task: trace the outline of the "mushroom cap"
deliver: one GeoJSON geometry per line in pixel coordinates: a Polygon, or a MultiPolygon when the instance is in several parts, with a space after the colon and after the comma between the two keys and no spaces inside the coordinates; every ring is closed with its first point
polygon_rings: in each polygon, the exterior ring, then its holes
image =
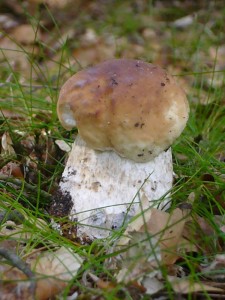
{"type": "Polygon", "coordinates": [[[188,119],[189,111],[189,106],[184,91],[178,86],[173,77],[169,75],[166,71],[158,66],[138,60],[126,59],[112,59],[96,65],[85,70],[80,71],[70,78],[63,86],[60,92],[57,108],[58,116],[63,126],[70,131],[76,125],[81,136],[88,146],[97,150],[113,150],[121,156],[131,159],[137,162],[146,162],[151,160],[163,151],[167,149],[182,132],[188,119]]]}

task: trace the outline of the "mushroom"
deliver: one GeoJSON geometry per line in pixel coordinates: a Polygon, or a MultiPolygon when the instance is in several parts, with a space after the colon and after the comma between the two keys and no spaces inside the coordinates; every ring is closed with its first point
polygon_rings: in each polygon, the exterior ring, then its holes
{"type": "Polygon", "coordinates": [[[60,92],[57,108],[58,116],[62,126],[69,130],[77,126],[79,133],[75,140],[66,165],[60,185],[61,191],[65,198],[70,199],[70,217],[77,222],[77,235],[81,240],[107,237],[113,229],[118,228],[127,222],[137,212],[138,206],[142,198],[148,199],[150,205],[162,208],[167,205],[169,200],[168,193],[172,186],[173,175],[172,158],[170,146],[182,132],[188,119],[189,107],[184,91],[179,87],[172,76],[158,66],[138,60],[126,59],[112,59],[76,73],[64,84],[60,92]]]}

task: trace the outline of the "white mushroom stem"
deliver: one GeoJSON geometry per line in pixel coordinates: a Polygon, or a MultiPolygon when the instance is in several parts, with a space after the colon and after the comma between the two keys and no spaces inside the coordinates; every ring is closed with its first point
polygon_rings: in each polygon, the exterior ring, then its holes
{"type": "Polygon", "coordinates": [[[140,200],[143,197],[147,198],[150,206],[162,208],[168,203],[169,199],[168,192],[172,186],[173,174],[171,150],[163,152],[152,161],[145,163],[137,163],[128,159],[120,157],[115,153],[110,151],[106,152],[99,152],[88,148],[83,140],[78,136],[74,143],[66,165],[60,185],[60,188],[63,194],[71,196],[73,204],[70,214],[71,219],[77,221],[77,235],[82,241],[88,237],[91,241],[95,238],[104,238],[108,236],[112,230],[118,228],[130,219],[137,212],[140,200]],[[161,199],[165,194],[165,198],[161,199]]]}

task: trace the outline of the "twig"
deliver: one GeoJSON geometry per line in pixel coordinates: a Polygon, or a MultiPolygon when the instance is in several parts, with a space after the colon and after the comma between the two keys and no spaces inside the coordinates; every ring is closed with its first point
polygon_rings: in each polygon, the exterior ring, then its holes
{"type": "Polygon", "coordinates": [[[15,267],[22,271],[31,281],[30,286],[30,290],[32,294],[33,298],[34,298],[36,286],[35,278],[35,274],[31,271],[30,267],[14,253],[13,252],[3,248],[0,248],[0,256],[4,257],[7,260],[15,267]]]}
{"type": "MultiPolygon", "coordinates": [[[[0,181],[10,182],[11,183],[16,185],[20,187],[24,185],[28,190],[34,192],[32,191],[37,191],[37,187],[26,182],[7,175],[2,175],[1,173],[0,177],[0,181]]],[[[40,196],[44,197],[48,199],[52,198],[50,197],[52,196],[48,193],[42,190],[40,190],[40,196]]]]}

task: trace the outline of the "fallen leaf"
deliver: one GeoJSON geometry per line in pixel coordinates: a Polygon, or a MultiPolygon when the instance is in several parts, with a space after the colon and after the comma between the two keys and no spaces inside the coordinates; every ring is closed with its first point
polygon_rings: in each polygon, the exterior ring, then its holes
{"type": "Polygon", "coordinates": [[[169,265],[174,263],[179,257],[177,250],[177,246],[182,237],[184,227],[186,220],[186,213],[181,210],[177,208],[177,209],[173,210],[170,214],[156,209],[152,209],[152,214],[150,220],[146,224],[146,230],[153,235],[155,235],[159,240],[160,246],[162,253],[162,262],[169,265]]]}
{"type": "Polygon", "coordinates": [[[3,175],[12,176],[16,178],[24,178],[23,171],[22,173],[21,165],[20,163],[11,161],[12,162],[10,162],[3,166],[0,170],[0,175],[3,175]]]}
{"type": "MultiPolygon", "coordinates": [[[[17,239],[24,242],[31,239],[32,238],[36,237],[35,236],[33,228],[29,228],[29,227],[23,224],[17,224],[13,221],[10,220],[1,225],[0,237],[11,237],[15,239],[17,239]]],[[[34,225],[35,226],[41,230],[43,230],[43,228],[47,228],[48,230],[48,226],[47,224],[44,220],[37,218],[34,225]]],[[[32,221],[31,219],[30,222],[34,223],[33,219],[32,221]]]]}
{"type": "Polygon", "coordinates": [[[24,134],[23,137],[24,138],[20,140],[20,144],[28,151],[31,152],[32,149],[33,151],[36,143],[35,139],[35,135],[28,135],[24,134]]]}
{"type": "Polygon", "coordinates": [[[187,253],[191,253],[195,252],[197,253],[199,252],[197,247],[193,242],[189,240],[184,238],[185,237],[181,237],[179,241],[177,246],[177,250],[180,255],[187,253]]]}
{"type": "Polygon", "coordinates": [[[57,295],[57,294],[61,292],[76,275],[83,261],[83,259],[69,248],[61,247],[60,249],[54,252],[46,252],[42,255],[40,255],[29,261],[29,263],[34,272],[33,280],[27,278],[25,274],[19,270],[8,265],[0,266],[1,276],[1,280],[2,280],[0,288],[1,296],[1,300],[23,300],[25,299],[30,300],[34,299],[41,300],[46,300],[57,295]],[[35,283],[34,297],[30,288],[32,283],[35,283]]]}
{"type": "Polygon", "coordinates": [[[114,58],[115,56],[117,43],[115,41],[114,37],[108,38],[100,36],[97,36],[94,32],[89,30],[85,33],[83,37],[81,37],[81,41],[83,38],[83,45],[73,51],[73,56],[79,63],[82,67],[86,67],[92,64],[96,64],[97,63],[105,60],[114,58]]]}
{"type": "Polygon", "coordinates": [[[216,245],[219,251],[220,249],[221,251],[220,246],[218,242],[218,235],[215,230],[215,229],[210,223],[207,219],[194,214],[192,214],[192,215],[187,221],[185,224],[183,232],[183,238],[189,241],[198,251],[197,252],[207,253],[210,254],[214,251],[216,245]]]}
{"type": "Polygon", "coordinates": [[[31,292],[31,282],[27,280],[27,278],[25,274],[21,271],[8,265],[4,265],[1,269],[1,284],[0,288],[1,300],[33,300],[34,298],[31,292]]]}
{"type": "Polygon", "coordinates": [[[8,156],[14,156],[12,157],[16,156],[16,155],[15,151],[13,147],[13,143],[9,133],[7,132],[5,132],[2,137],[1,140],[1,155],[5,157],[8,156]]]}
{"type": "Polygon", "coordinates": [[[88,47],[93,46],[97,44],[99,42],[100,38],[97,34],[96,31],[91,28],[87,28],[85,32],[80,38],[81,47],[88,47]]]}
{"type": "Polygon", "coordinates": [[[55,140],[56,145],[63,151],[68,153],[69,152],[71,151],[72,144],[70,143],[68,143],[63,140],[55,140]]]}
{"type": "Polygon", "coordinates": [[[189,294],[199,292],[205,292],[205,291],[209,292],[213,292],[224,293],[224,290],[219,288],[204,284],[203,282],[195,282],[189,279],[178,279],[171,276],[170,278],[169,276],[169,280],[174,291],[175,292],[179,294],[189,294]]]}
{"type": "Polygon", "coordinates": [[[180,256],[178,249],[179,242],[182,240],[182,236],[188,210],[175,209],[170,214],[154,208],[150,209],[147,209],[148,205],[148,201],[143,196],[139,212],[132,222],[129,223],[124,234],[117,243],[117,246],[122,252],[120,256],[122,260],[122,267],[117,276],[118,281],[128,282],[142,278],[144,274],[147,274],[153,278],[160,273],[159,264],[172,265],[180,256]]]}
{"type": "Polygon", "coordinates": [[[149,295],[152,295],[158,292],[164,288],[164,283],[160,281],[160,280],[156,278],[152,278],[151,276],[146,275],[142,281],[142,284],[146,290],[145,293],[149,295]]]}
{"type": "Polygon", "coordinates": [[[16,26],[20,23],[11,15],[4,14],[0,14],[0,23],[1,29],[6,30],[7,30],[16,26]]]}
{"type": "Polygon", "coordinates": [[[194,15],[188,15],[183,17],[179,19],[178,19],[172,23],[173,26],[180,29],[184,29],[188,27],[193,24],[194,20],[194,15]]]}
{"type": "Polygon", "coordinates": [[[225,65],[225,44],[222,45],[218,46],[213,46],[209,48],[209,53],[211,60],[213,63],[213,65],[215,61],[218,67],[224,67],[225,65]]]}
{"type": "Polygon", "coordinates": [[[65,247],[61,247],[60,249],[55,252],[47,252],[37,260],[39,261],[33,261],[32,263],[35,273],[39,274],[37,284],[35,296],[40,300],[46,300],[57,295],[61,291],[68,285],[69,281],[73,279],[76,275],[83,261],[81,257],[70,249],[65,247]]]}
{"type": "Polygon", "coordinates": [[[216,280],[222,282],[224,282],[225,280],[225,275],[224,271],[225,267],[225,254],[217,254],[214,259],[214,260],[210,262],[207,266],[201,267],[200,265],[201,271],[204,276],[212,280],[216,280]]]}
{"type": "Polygon", "coordinates": [[[126,251],[121,254],[122,267],[118,274],[116,278],[118,282],[123,282],[127,283],[132,281],[139,280],[146,274],[152,278],[156,276],[156,274],[161,273],[158,264],[161,260],[160,250],[157,239],[153,237],[149,236],[150,237],[144,236],[142,232],[130,232],[131,237],[126,247],[126,251]]]}
{"type": "MultiPolygon", "coordinates": [[[[8,66],[9,62],[10,62],[11,69],[14,70],[18,70],[24,74],[28,76],[29,75],[30,77],[30,71],[31,65],[28,58],[28,54],[30,51],[26,48],[22,47],[18,45],[8,37],[5,37],[0,40],[0,45],[1,49],[0,54],[0,61],[6,61],[8,66]]],[[[32,49],[32,53],[34,53],[34,49],[32,49]]]]}
{"type": "Polygon", "coordinates": [[[113,290],[111,289],[115,288],[115,284],[113,282],[109,281],[102,280],[102,279],[95,275],[91,273],[88,273],[88,274],[90,277],[95,283],[98,288],[106,290],[113,290]]]}
{"type": "Polygon", "coordinates": [[[41,39],[41,34],[39,29],[35,28],[30,24],[24,24],[16,27],[11,31],[10,35],[13,40],[17,43],[26,44],[33,44],[41,39]]]}

